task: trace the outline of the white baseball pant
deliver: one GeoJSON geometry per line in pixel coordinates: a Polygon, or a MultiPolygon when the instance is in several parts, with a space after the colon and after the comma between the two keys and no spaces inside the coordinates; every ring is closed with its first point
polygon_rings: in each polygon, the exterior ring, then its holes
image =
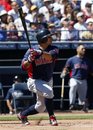
{"type": "Polygon", "coordinates": [[[28,87],[29,91],[31,91],[35,93],[36,93],[37,101],[35,105],[35,109],[39,112],[44,112],[45,108],[46,110],[45,103],[45,98],[46,98],[50,99],[54,97],[53,90],[52,85],[53,87],[53,79],[52,79],[48,82],[41,80],[37,79],[33,79],[29,78],[27,82],[28,87]]]}
{"type": "Polygon", "coordinates": [[[76,96],[76,92],[78,95],[78,100],[80,105],[84,105],[86,100],[87,88],[87,80],[79,80],[72,78],[71,78],[69,82],[70,89],[69,92],[69,96],[70,104],[75,104],[76,96]]]}

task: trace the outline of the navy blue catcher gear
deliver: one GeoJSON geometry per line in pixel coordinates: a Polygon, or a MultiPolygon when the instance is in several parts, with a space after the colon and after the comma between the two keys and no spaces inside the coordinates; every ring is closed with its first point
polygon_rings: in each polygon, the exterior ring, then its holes
{"type": "Polygon", "coordinates": [[[38,43],[43,43],[47,42],[48,38],[47,40],[47,37],[52,35],[54,34],[51,34],[49,30],[45,29],[40,31],[39,31],[36,36],[38,43]]]}

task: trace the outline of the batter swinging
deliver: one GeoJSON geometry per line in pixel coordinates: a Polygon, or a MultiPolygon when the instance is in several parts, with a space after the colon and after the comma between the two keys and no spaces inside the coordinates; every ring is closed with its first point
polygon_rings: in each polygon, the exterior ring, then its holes
{"type": "Polygon", "coordinates": [[[58,54],[59,51],[57,47],[51,45],[52,41],[52,39],[51,35],[53,35],[49,32],[50,31],[46,29],[37,33],[37,37],[38,45],[33,46],[33,48],[32,49],[28,49],[22,61],[22,68],[27,71],[29,77],[27,83],[29,91],[36,93],[37,101],[35,105],[31,106],[27,109],[18,114],[18,117],[22,122],[23,123],[27,125],[29,124],[28,119],[27,121],[27,116],[30,115],[36,114],[42,112],[44,112],[46,108],[49,115],[50,124],[53,126],[59,125],[58,124],[56,120],[56,117],[54,116],[53,105],[53,95],[54,97],[53,91],[53,87],[52,89],[53,83],[53,70],[56,58],[57,58],[58,54]]]}

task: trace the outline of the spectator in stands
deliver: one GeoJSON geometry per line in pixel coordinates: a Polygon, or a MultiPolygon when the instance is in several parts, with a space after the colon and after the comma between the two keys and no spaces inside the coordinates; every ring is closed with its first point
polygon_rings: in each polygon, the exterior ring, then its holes
{"type": "Polygon", "coordinates": [[[61,0],[60,4],[61,6],[61,14],[64,15],[64,11],[65,5],[70,1],[68,0],[61,0]]]}
{"type": "Polygon", "coordinates": [[[10,15],[8,15],[7,18],[7,24],[12,23],[10,22],[14,22],[14,18],[10,15]]]}
{"type": "Polygon", "coordinates": [[[6,11],[12,10],[11,9],[11,0],[0,0],[0,5],[3,6],[6,11]]]}
{"type": "MultiPolygon", "coordinates": [[[[6,96],[6,103],[9,110],[10,115],[11,114],[14,114],[15,113],[14,106],[14,99],[13,98],[15,97],[13,97],[15,93],[13,92],[15,92],[13,86],[14,88],[14,84],[17,83],[22,82],[20,77],[16,75],[13,80],[14,83],[12,84],[12,88],[9,89],[6,96]]],[[[18,99],[16,102],[16,105],[17,107],[21,105],[22,104],[22,100],[21,103],[18,99]]]]}
{"type": "Polygon", "coordinates": [[[77,18],[78,22],[74,24],[74,28],[79,31],[79,39],[81,39],[82,32],[86,30],[87,30],[85,22],[85,17],[83,12],[79,12],[77,15],[77,18]]]}
{"type": "Polygon", "coordinates": [[[78,42],[79,38],[79,34],[78,29],[77,31],[74,27],[74,21],[70,21],[69,24],[69,31],[70,39],[68,40],[73,41],[77,40],[78,42]]]}
{"type": "Polygon", "coordinates": [[[80,12],[80,8],[77,8],[73,9],[73,10],[71,14],[71,21],[74,21],[74,24],[78,22],[77,18],[77,14],[80,12]]]}
{"type": "Polygon", "coordinates": [[[43,6],[43,1],[41,0],[31,0],[31,2],[39,8],[43,6]]]}
{"type": "Polygon", "coordinates": [[[8,15],[6,10],[1,10],[0,13],[0,41],[5,41],[6,39],[6,37],[7,33],[6,35],[7,23],[7,17],[8,15]]]}
{"type": "Polygon", "coordinates": [[[7,22],[7,17],[8,15],[6,10],[1,10],[0,12],[0,16],[1,24],[5,24],[6,26],[7,22]]]}
{"type": "Polygon", "coordinates": [[[23,6],[23,4],[22,0],[10,0],[12,1],[16,1],[17,2],[19,6],[23,6]]]}
{"type": "Polygon", "coordinates": [[[61,19],[62,17],[61,10],[60,6],[57,6],[53,8],[53,15],[55,16],[50,17],[50,18],[49,22],[54,23],[56,28],[60,28],[61,19]]]}
{"type": "Polygon", "coordinates": [[[55,31],[55,24],[51,23],[48,23],[48,30],[52,33],[56,32],[55,31]]]}
{"type": "Polygon", "coordinates": [[[0,41],[5,41],[6,39],[6,34],[7,36],[6,32],[6,28],[7,27],[3,28],[3,23],[1,27],[0,25],[0,41]]]}
{"type": "Polygon", "coordinates": [[[63,16],[69,19],[70,21],[71,19],[71,14],[73,10],[73,7],[71,3],[70,2],[66,4],[64,8],[64,12],[63,16]]]}
{"type": "Polygon", "coordinates": [[[51,23],[48,23],[48,29],[51,33],[55,33],[54,34],[52,37],[53,41],[60,40],[60,33],[58,33],[55,27],[55,24],[51,23]]]}
{"type": "Polygon", "coordinates": [[[37,16],[37,20],[35,21],[39,24],[36,24],[36,29],[39,30],[46,28],[47,28],[47,23],[45,19],[45,15],[44,17],[43,13],[39,13],[37,16]]]}
{"type": "Polygon", "coordinates": [[[80,3],[81,9],[81,10],[85,10],[85,7],[86,3],[90,3],[91,5],[92,1],[93,0],[81,0],[81,5],[80,3]]]}
{"type": "Polygon", "coordinates": [[[14,20],[18,18],[19,16],[18,10],[19,6],[17,2],[16,1],[12,1],[11,6],[12,8],[9,12],[8,10],[8,14],[13,16],[14,20]]]}
{"type": "MultiPolygon", "coordinates": [[[[21,17],[19,17],[15,19],[14,22],[14,23],[16,27],[18,32],[18,36],[19,36],[21,40],[25,40],[26,38],[23,26],[22,22],[20,18],[21,17]]],[[[23,16],[25,20],[28,32],[31,30],[30,23],[31,22],[33,22],[32,16],[30,14],[26,15],[28,14],[24,11],[26,10],[23,10],[23,16]]]]}
{"type": "Polygon", "coordinates": [[[54,15],[53,7],[54,8],[52,4],[51,4],[49,8],[49,22],[52,21],[54,22],[55,17],[54,19],[55,16],[54,15]]]}
{"type": "Polygon", "coordinates": [[[22,8],[25,13],[26,11],[27,15],[30,11],[31,6],[33,5],[31,1],[27,0],[22,0],[23,4],[22,8]]]}
{"type": "MultiPolygon", "coordinates": [[[[30,8],[33,21],[34,22],[38,21],[37,20],[38,12],[38,7],[36,5],[32,5],[31,8],[30,8]]],[[[43,13],[43,12],[42,11],[42,13],[43,13]]]]}
{"type": "Polygon", "coordinates": [[[88,3],[88,1],[85,5],[85,9],[83,10],[81,11],[83,11],[86,18],[87,19],[91,17],[92,9],[92,3],[88,3]]]}
{"type": "Polygon", "coordinates": [[[87,19],[86,22],[87,26],[87,30],[82,33],[81,39],[84,40],[93,41],[93,19],[87,19]]]}
{"type": "MultiPolygon", "coordinates": [[[[61,16],[63,14],[64,10],[64,5],[61,3],[64,1],[60,0],[53,0],[53,3],[50,5],[52,5],[54,10],[55,10],[59,8],[60,10],[61,16]]],[[[65,1],[66,1],[67,0],[65,0],[65,1]]]]}
{"type": "Polygon", "coordinates": [[[91,14],[91,17],[86,20],[93,21],[93,11],[91,14]]]}
{"type": "Polygon", "coordinates": [[[47,21],[49,21],[49,9],[51,2],[51,0],[43,0],[44,4],[39,10],[39,13],[43,13],[47,21]]]}
{"type": "Polygon", "coordinates": [[[78,3],[78,0],[70,0],[71,3],[73,7],[73,9],[78,8],[80,8],[80,0],[78,3]]]}
{"type": "Polygon", "coordinates": [[[46,22],[45,17],[43,14],[44,13],[39,13],[37,16],[37,22],[40,23],[45,23],[46,22]]]}
{"type": "Polygon", "coordinates": [[[16,27],[14,23],[12,22],[10,22],[7,27],[7,40],[10,41],[18,41],[19,39],[18,32],[16,27]]]}
{"type": "Polygon", "coordinates": [[[4,11],[4,8],[1,4],[0,6],[0,13],[3,9],[4,11]]]}
{"type": "Polygon", "coordinates": [[[60,40],[63,41],[68,41],[70,39],[69,26],[69,19],[68,19],[64,17],[61,19],[62,28],[61,29],[61,36],[60,40]]]}

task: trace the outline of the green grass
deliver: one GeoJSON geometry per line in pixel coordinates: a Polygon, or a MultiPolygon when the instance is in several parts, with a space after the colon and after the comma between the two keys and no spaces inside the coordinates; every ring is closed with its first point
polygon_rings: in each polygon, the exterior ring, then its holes
{"type": "MultiPolygon", "coordinates": [[[[68,114],[64,115],[66,114],[62,115],[63,114],[57,116],[58,121],[59,120],[72,120],[85,119],[93,119],[93,114],[88,114],[90,115],[86,114],[85,115],[81,114],[68,114]]],[[[1,115],[0,117],[0,121],[17,121],[18,120],[16,116],[17,115],[7,115],[9,116],[5,115],[1,115]]],[[[38,115],[40,116],[35,115],[34,116],[30,116],[28,117],[30,121],[31,120],[39,120],[37,119],[47,120],[48,118],[48,117],[46,114],[45,116],[43,115],[44,116],[40,115],[42,116],[38,115]]]]}

